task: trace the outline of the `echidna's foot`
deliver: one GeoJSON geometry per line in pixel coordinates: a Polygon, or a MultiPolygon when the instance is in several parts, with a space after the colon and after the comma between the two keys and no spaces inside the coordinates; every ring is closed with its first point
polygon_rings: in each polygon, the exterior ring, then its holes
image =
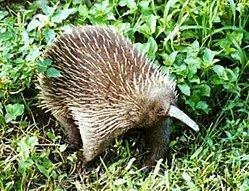
{"type": "Polygon", "coordinates": [[[146,129],[145,128],[146,134],[146,143],[150,149],[150,152],[147,159],[145,164],[148,171],[152,170],[153,167],[159,159],[164,158],[166,154],[167,148],[167,143],[169,142],[170,128],[170,120],[166,120],[160,124],[157,124],[157,126],[146,129]]]}
{"type": "Polygon", "coordinates": [[[85,161],[84,160],[83,165],[85,169],[85,170],[90,172],[97,168],[98,165],[97,164],[96,160],[91,160],[93,161],[88,161],[90,162],[85,161]]]}
{"type": "Polygon", "coordinates": [[[60,123],[64,128],[66,133],[66,143],[68,143],[68,149],[77,150],[81,148],[82,148],[82,142],[79,130],[74,121],[70,116],[69,114],[63,113],[58,113],[53,115],[55,116],[55,117],[60,123]]]}
{"type": "Polygon", "coordinates": [[[145,160],[143,167],[143,172],[145,173],[149,173],[155,166],[158,160],[161,160],[159,159],[164,158],[164,152],[158,152],[160,151],[153,149],[155,150],[152,150],[148,153],[146,155],[144,160],[145,160]]]}
{"type": "Polygon", "coordinates": [[[150,160],[152,159],[148,159],[145,161],[145,165],[143,167],[143,172],[147,174],[148,173],[151,171],[152,171],[154,164],[155,166],[155,161],[150,160]]]}
{"type": "Polygon", "coordinates": [[[91,174],[92,171],[97,171],[99,170],[98,166],[98,162],[95,159],[90,161],[85,160],[84,155],[82,152],[77,152],[77,157],[79,160],[78,166],[79,165],[77,168],[78,168],[78,171],[81,175],[86,176],[90,174],[91,174]]]}
{"type": "Polygon", "coordinates": [[[67,142],[69,146],[67,147],[75,150],[81,149],[82,147],[82,143],[78,128],[75,126],[71,126],[71,127],[69,130],[67,127],[66,132],[67,136],[66,141],[67,142]]]}

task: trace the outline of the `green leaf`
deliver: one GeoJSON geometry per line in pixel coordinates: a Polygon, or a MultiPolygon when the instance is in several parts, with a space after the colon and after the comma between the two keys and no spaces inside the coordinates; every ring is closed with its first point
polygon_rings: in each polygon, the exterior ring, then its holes
{"type": "Polygon", "coordinates": [[[191,178],[187,172],[183,172],[182,176],[184,180],[185,180],[187,185],[188,185],[189,189],[189,190],[194,191],[198,191],[199,190],[195,185],[191,179],[191,178]]]}
{"type": "Polygon", "coordinates": [[[144,0],[139,2],[139,6],[140,6],[142,11],[146,11],[149,7],[150,1],[148,0],[144,0]]]}
{"type": "Polygon", "coordinates": [[[129,9],[134,11],[137,7],[136,4],[135,0],[127,0],[127,5],[129,8],[129,9]]]}
{"type": "Polygon", "coordinates": [[[46,4],[48,3],[47,0],[41,0],[41,8],[44,14],[48,16],[49,16],[53,15],[54,11],[57,9],[57,5],[56,3],[54,7],[50,7],[46,4]]]}
{"type": "Polygon", "coordinates": [[[207,48],[205,48],[203,56],[203,61],[208,63],[212,63],[213,60],[215,55],[218,53],[207,48]]]}
{"type": "Polygon", "coordinates": [[[194,64],[192,63],[188,65],[188,72],[189,70],[188,75],[189,79],[192,79],[194,76],[195,73],[196,75],[197,71],[197,66],[194,64]]]}
{"type": "Polygon", "coordinates": [[[200,91],[199,95],[204,96],[210,97],[211,88],[206,84],[202,84],[198,87],[199,93],[200,91]]]}
{"type": "Polygon", "coordinates": [[[54,39],[56,35],[56,34],[53,29],[46,28],[43,32],[45,37],[46,42],[48,45],[51,44],[51,43],[54,39]]]}
{"type": "Polygon", "coordinates": [[[193,83],[200,84],[200,78],[199,77],[195,75],[196,76],[193,76],[190,80],[189,78],[189,82],[193,83]]]}
{"type": "Polygon", "coordinates": [[[190,96],[190,87],[186,84],[179,84],[178,86],[181,92],[186,95],[189,96],[190,96]]]}
{"type": "Polygon", "coordinates": [[[200,99],[199,95],[195,94],[192,94],[188,100],[186,100],[186,104],[190,105],[193,110],[196,110],[196,105],[200,100],[200,99]]]}
{"type": "Polygon", "coordinates": [[[223,66],[219,65],[215,65],[214,67],[213,65],[213,71],[219,76],[223,76],[225,72],[225,68],[223,66]]]}
{"type": "Polygon", "coordinates": [[[226,38],[225,38],[223,39],[222,39],[217,43],[220,47],[226,51],[226,53],[230,54],[232,50],[231,48],[232,42],[226,38]]]}
{"type": "Polygon", "coordinates": [[[130,28],[131,28],[131,24],[126,22],[127,23],[119,22],[121,21],[116,21],[115,24],[115,28],[119,29],[118,30],[118,31],[122,31],[125,35],[125,33],[129,32],[130,28]]]}
{"type": "Polygon", "coordinates": [[[138,51],[139,49],[139,53],[140,52],[143,54],[147,53],[149,51],[150,45],[149,43],[141,44],[143,43],[135,43],[134,46],[138,51]]]}
{"type": "Polygon", "coordinates": [[[127,6],[129,9],[134,10],[132,9],[136,8],[136,2],[133,0],[120,0],[118,4],[120,4],[118,5],[122,7],[127,6]]]}
{"type": "Polygon", "coordinates": [[[16,120],[16,118],[24,113],[24,105],[22,104],[17,103],[15,104],[8,104],[5,108],[6,111],[5,120],[7,123],[11,121],[16,120]]]}
{"type": "Polygon", "coordinates": [[[196,106],[196,108],[201,110],[208,114],[210,109],[209,108],[208,104],[204,101],[199,101],[196,106]]]}
{"type": "Polygon", "coordinates": [[[192,160],[198,156],[201,152],[203,149],[203,147],[200,147],[194,152],[195,153],[191,155],[190,159],[192,160]]]}
{"type": "Polygon", "coordinates": [[[150,35],[151,34],[155,33],[156,30],[157,18],[155,15],[151,14],[149,17],[147,22],[149,26],[150,31],[150,35]]]}
{"type": "Polygon", "coordinates": [[[52,172],[53,172],[53,168],[54,168],[53,164],[50,160],[46,158],[43,158],[39,160],[39,163],[35,162],[37,163],[35,164],[39,171],[43,174],[48,178],[50,177],[52,172]],[[40,163],[42,164],[39,164],[40,163]]]}
{"type": "Polygon", "coordinates": [[[22,35],[24,46],[27,46],[25,47],[29,46],[29,40],[30,42],[29,36],[27,32],[28,31],[24,31],[22,34],[22,35]]]}
{"type": "Polygon", "coordinates": [[[33,19],[32,19],[30,23],[29,23],[27,27],[27,31],[29,32],[37,28],[42,25],[42,22],[35,18],[33,19]]]}
{"type": "Polygon", "coordinates": [[[1,20],[6,16],[8,15],[8,12],[6,11],[0,11],[0,20],[1,20]]]}
{"type": "Polygon", "coordinates": [[[228,84],[223,84],[223,87],[228,90],[229,90],[229,92],[237,93],[239,96],[239,90],[238,86],[234,86],[236,85],[232,83],[226,83],[228,84]]]}
{"type": "Polygon", "coordinates": [[[8,123],[13,120],[15,120],[15,116],[11,115],[13,114],[7,113],[6,113],[4,118],[5,118],[6,123],[8,123]]]}
{"type": "Polygon", "coordinates": [[[243,37],[243,32],[234,31],[234,33],[233,31],[230,35],[229,33],[228,36],[234,44],[236,44],[232,41],[235,40],[238,45],[241,45],[243,37]]]}
{"type": "Polygon", "coordinates": [[[52,64],[52,60],[48,59],[44,59],[46,60],[40,61],[37,63],[37,69],[39,73],[45,73],[46,72],[48,67],[52,64]]]}
{"type": "MultiPolygon", "coordinates": [[[[176,74],[183,77],[183,81],[184,79],[187,75],[188,74],[188,70],[186,64],[181,64],[177,69],[176,73],[178,73],[176,74]]],[[[183,82],[182,80],[181,82],[183,82]]]]}
{"type": "Polygon", "coordinates": [[[56,69],[52,67],[48,68],[48,69],[46,73],[48,77],[56,77],[54,78],[59,77],[61,76],[61,75],[59,71],[59,70],[56,69]]]}
{"type": "Polygon", "coordinates": [[[157,44],[154,38],[152,37],[151,36],[148,40],[149,48],[148,54],[154,56],[158,48],[157,44]]]}
{"type": "Polygon", "coordinates": [[[233,82],[237,81],[237,80],[239,76],[239,72],[237,67],[237,71],[236,68],[233,70],[229,69],[228,67],[225,71],[226,71],[226,74],[228,78],[229,82],[233,82]],[[238,73],[235,73],[236,72],[238,73]]]}
{"type": "Polygon", "coordinates": [[[198,52],[200,48],[199,43],[196,39],[191,45],[192,50],[196,52],[198,52]]]}
{"type": "Polygon", "coordinates": [[[51,141],[56,140],[56,135],[50,131],[46,133],[48,134],[47,135],[48,137],[51,141]]]}
{"type": "Polygon", "coordinates": [[[173,51],[170,55],[166,54],[166,53],[162,55],[164,59],[163,63],[167,66],[169,66],[173,65],[173,64],[176,59],[176,57],[178,53],[178,51],[173,51]]]}
{"type": "Polygon", "coordinates": [[[216,75],[212,75],[214,76],[211,76],[210,81],[211,79],[211,83],[215,85],[219,85],[224,83],[224,80],[220,79],[220,77],[216,75]]]}
{"type": "Polygon", "coordinates": [[[88,16],[88,9],[86,5],[80,5],[77,10],[78,10],[78,12],[81,17],[81,19],[85,20],[88,16]]]}
{"type": "Polygon", "coordinates": [[[38,138],[36,136],[32,136],[27,138],[26,139],[25,141],[28,146],[31,150],[35,148],[35,147],[38,143],[38,138]]]}
{"type": "Polygon", "coordinates": [[[196,39],[192,44],[183,50],[183,52],[186,52],[187,54],[187,58],[193,57],[191,58],[196,58],[199,52],[200,48],[200,47],[199,43],[196,39]]]}
{"type": "Polygon", "coordinates": [[[8,41],[12,39],[14,37],[15,33],[14,32],[6,31],[2,33],[0,33],[0,42],[3,41],[8,41]]]}
{"type": "Polygon", "coordinates": [[[197,58],[190,57],[185,59],[184,58],[184,62],[188,64],[189,65],[194,65],[196,69],[197,67],[199,69],[201,65],[201,60],[198,56],[197,58]]]}
{"type": "Polygon", "coordinates": [[[233,50],[231,54],[231,57],[236,60],[240,62],[240,63],[244,63],[241,61],[243,60],[243,56],[240,51],[236,50],[233,50]]]}
{"type": "Polygon", "coordinates": [[[47,68],[46,66],[39,64],[37,65],[37,69],[39,73],[43,73],[46,72],[47,68]]]}
{"type": "Polygon", "coordinates": [[[120,0],[118,4],[119,6],[123,7],[127,5],[127,0],[120,0]]]}
{"type": "Polygon", "coordinates": [[[108,21],[109,20],[116,20],[114,13],[110,12],[108,12],[106,16],[108,17],[106,17],[108,21]]]}
{"type": "Polygon", "coordinates": [[[33,48],[35,49],[31,49],[29,53],[26,57],[26,59],[25,57],[26,61],[33,61],[41,55],[43,53],[38,49],[40,48],[33,48]]]}
{"type": "Polygon", "coordinates": [[[33,151],[35,147],[38,143],[38,138],[35,136],[29,136],[27,137],[23,137],[18,143],[17,151],[19,154],[19,158],[20,156],[21,160],[26,160],[30,158],[30,154],[32,150],[33,151]]]}
{"type": "Polygon", "coordinates": [[[48,178],[49,178],[49,171],[42,165],[35,163],[37,164],[35,164],[39,171],[48,178]]]}
{"type": "Polygon", "coordinates": [[[69,9],[59,10],[51,19],[52,22],[56,23],[60,23],[64,20],[70,16],[68,15],[74,14],[72,13],[76,12],[76,9],[75,8],[71,8],[69,9]]]}
{"type": "Polygon", "coordinates": [[[60,152],[64,152],[66,150],[67,146],[66,144],[62,144],[62,146],[61,144],[59,148],[60,152]]]}
{"type": "Polygon", "coordinates": [[[25,172],[33,166],[34,162],[30,159],[25,160],[21,159],[18,163],[18,172],[23,175],[25,172]]]}
{"type": "Polygon", "coordinates": [[[52,60],[50,59],[46,59],[42,61],[41,64],[48,66],[50,66],[52,64],[52,60]]]}

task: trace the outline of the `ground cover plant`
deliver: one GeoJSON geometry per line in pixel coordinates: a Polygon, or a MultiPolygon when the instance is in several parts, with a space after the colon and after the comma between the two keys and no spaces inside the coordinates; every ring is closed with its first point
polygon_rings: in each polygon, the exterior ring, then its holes
{"type": "Polygon", "coordinates": [[[0,147],[0,190],[242,190],[249,190],[249,30],[249,2],[245,0],[219,0],[215,1],[205,0],[176,0],[162,1],[144,0],[140,1],[126,0],[82,1],[78,0],[52,1],[40,0],[36,1],[0,1],[0,147]],[[141,161],[143,157],[139,147],[136,143],[137,138],[131,139],[127,138],[115,140],[113,146],[96,160],[91,170],[86,173],[82,168],[81,156],[80,152],[68,152],[61,128],[49,114],[44,114],[37,106],[39,102],[34,84],[38,73],[44,73],[51,77],[59,77],[59,72],[55,70],[50,62],[42,60],[42,52],[50,45],[54,38],[64,31],[70,30],[70,25],[85,25],[103,24],[112,25],[134,43],[137,48],[145,52],[154,62],[162,65],[164,69],[169,71],[177,81],[177,88],[179,92],[179,107],[186,111],[201,127],[200,133],[195,134],[176,121],[170,143],[167,159],[158,161],[156,166],[150,173],[146,173],[142,170],[141,161]]]}

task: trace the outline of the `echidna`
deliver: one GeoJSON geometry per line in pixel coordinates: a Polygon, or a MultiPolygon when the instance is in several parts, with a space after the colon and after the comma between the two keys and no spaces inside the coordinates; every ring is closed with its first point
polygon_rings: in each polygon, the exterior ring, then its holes
{"type": "Polygon", "coordinates": [[[196,131],[199,129],[197,124],[179,109],[176,106],[176,99],[175,82],[169,78],[167,74],[162,72],[160,67],[155,67],[152,62],[137,50],[133,46],[128,40],[114,30],[108,27],[94,26],[75,27],[70,33],[65,33],[54,41],[51,47],[45,53],[45,58],[51,59],[54,67],[60,71],[62,77],[56,78],[49,78],[45,76],[39,76],[40,97],[44,106],[50,111],[66,130],[70,142],[78,146],[82,144],[85,161],[90,161],[103,151],[110,143],[113,139],[123,134],[133,128],[141,128],[145,133],[148,145],[151,149],[150,162],[160,159],[165,153],[169,135],[169,117],[174,117],[182,121],[196,131]]]}

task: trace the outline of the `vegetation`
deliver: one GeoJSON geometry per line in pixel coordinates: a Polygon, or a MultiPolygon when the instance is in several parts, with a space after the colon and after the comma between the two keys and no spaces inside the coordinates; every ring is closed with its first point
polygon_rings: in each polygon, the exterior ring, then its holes
{"type": "Polygon", "coordinates": [[[19,3],[0,1],[0,127],[0,190],[136,190],[249,190],[249,30],[249,2],[245,0],[215,0],[172,0],[164,1],[144,0],[140,1],[126,0],[82,1],[78,0],[52,1],[40,0],[32,2],[23,1],[19,3]],[[42,72],[52,77],[60,75],[49,62],[42,60],[42,52],[50,45],[54,38],[64,31],[69,30],[71,25],[86,25],[104,24],[112,25],[130,39],[136,47],[144,51],[151,59],[160,64],[171,73],[178,83],[179,97],[179,107],[188,113],[201,126],[201,131],[197,134],[192,133],[180,123],[175,122],[167,159],[159,161],[153,171],[149,173],[145,173],[142,168],[144,155],[135,138],[117,139],[112,147],[98,158],[87,172],[82,168],[81,151],[75,152],[68,151],[61,128],[49,114],[45,114],[37,108],[39,101],[36,96],[35,80],[38,73],[42,72]]]}

